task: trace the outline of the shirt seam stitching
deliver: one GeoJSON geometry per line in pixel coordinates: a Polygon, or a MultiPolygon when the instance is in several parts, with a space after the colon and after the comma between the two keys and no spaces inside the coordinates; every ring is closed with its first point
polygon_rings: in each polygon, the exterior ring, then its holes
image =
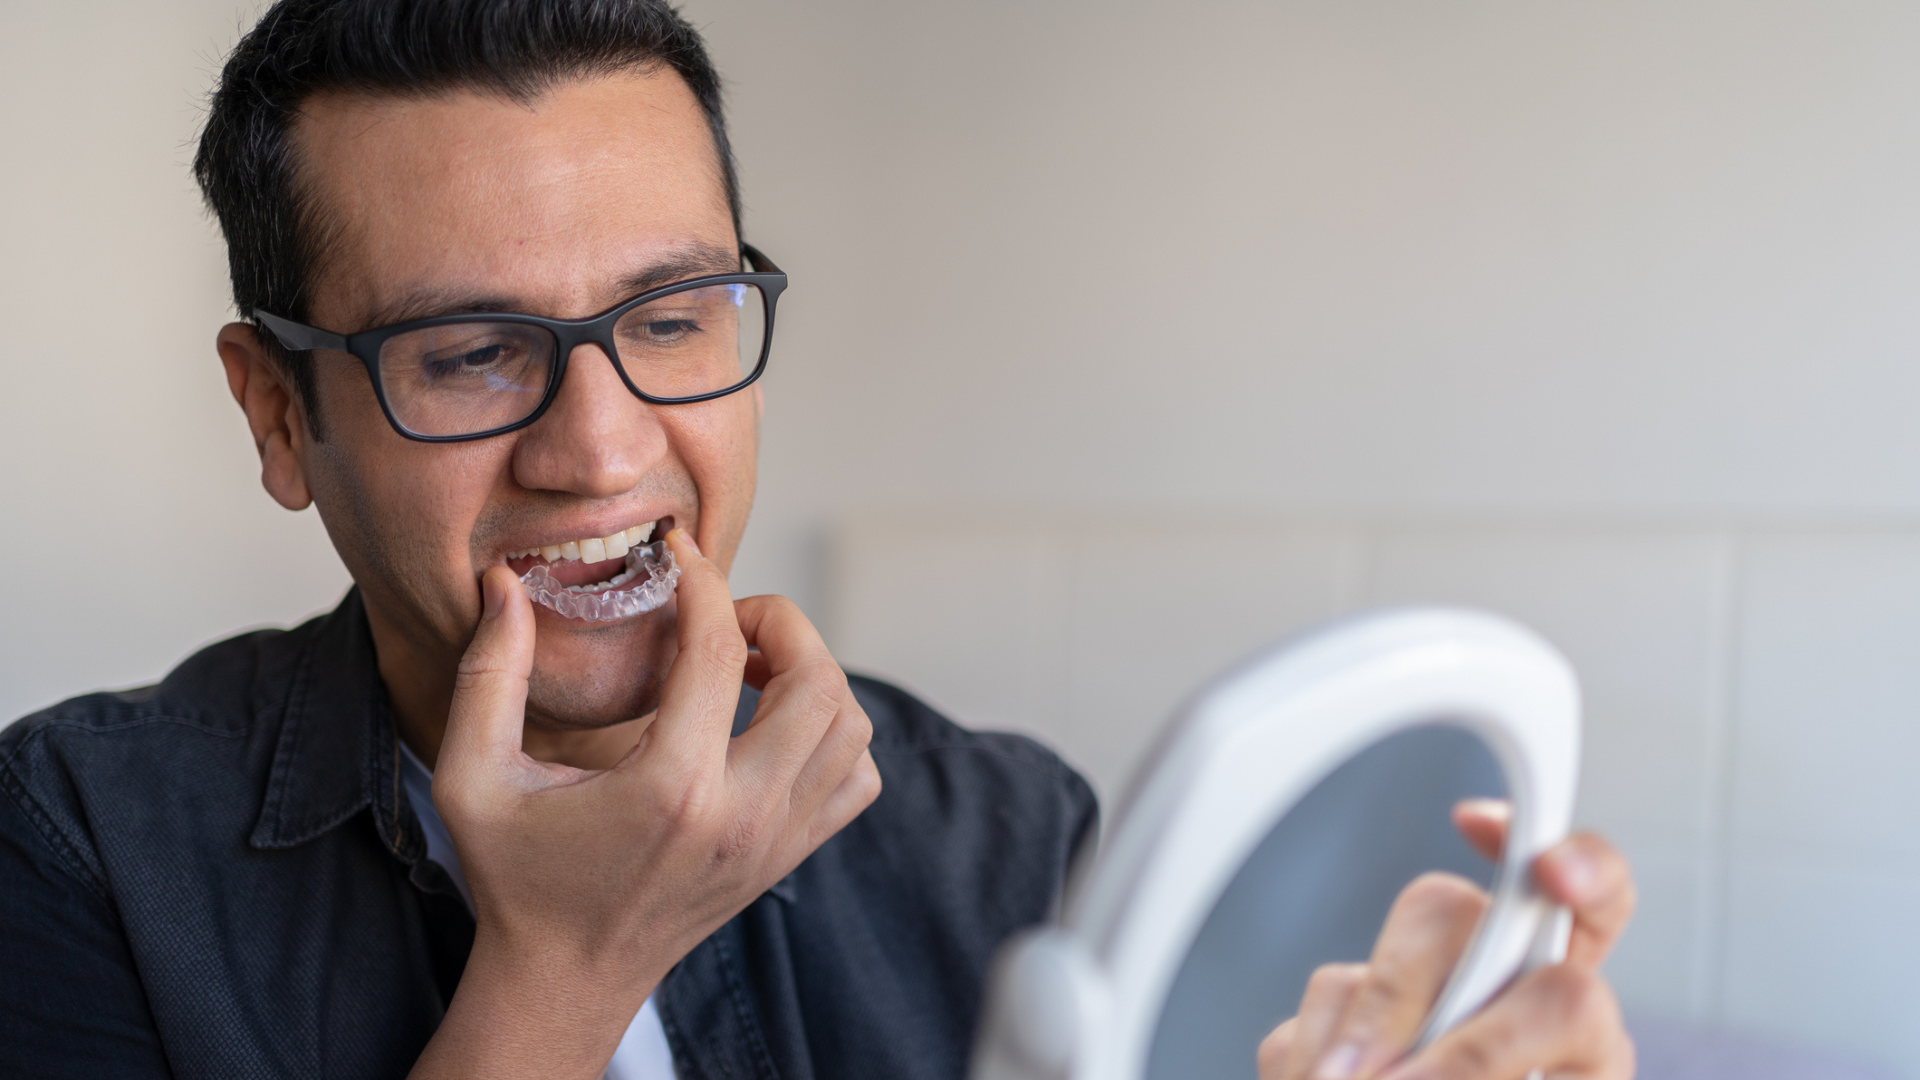
{"type": "Polygon", "coordinates": [[[111,897],[102,881],[86,867],[77,850],[61,832],[43,806],[27,790],[24,782],[13,765],[17,752],[0,765],[0,777],[4,777],[4,787],[29,824],[40,836],[63,869],[88,891],[104,902],[111,905],[111,897]]]}
{"type": "Polygon", "coordinates": [[[722,962],[721,967],[725,973],[729,995],[735,1010],[736,1018],[751,1041],[751,1050],[762,1077],[775,1078],[779,1075],[772,1061],[770,1052],[748,1005],[744,986],[739,976],[731,951],[720,937],[716,936],[713,940],[722,962]]]}
{"type": "Polygon", "coordinates": [[[276,743],[273,761],[268,773],[269,792],[262,814],[276,840],[289,830],[284,811],[289,784],[287,779],[297,767],[307,697],[311,680],[310,663],[313,644],[311,640],[304,645],[295,667],[292,686],[287,697],[280,736],[276,743]]]}
{"type": "Polygon", "coordinates": [[[87,733],[111,733],[156,723],[165,723],[183,726],[216,737],[237,739],[246,737],[246,732],[214,727],[200,720],[164,713],[157,713],[151,715],[127,718],[108,722],[103,722],[67,717],[54,717],[35,721],[36,728],[1,764],[9,766],[25,751],[28,743],[44,734],[48,729],[59,728],[75,730],[87,733]]]}

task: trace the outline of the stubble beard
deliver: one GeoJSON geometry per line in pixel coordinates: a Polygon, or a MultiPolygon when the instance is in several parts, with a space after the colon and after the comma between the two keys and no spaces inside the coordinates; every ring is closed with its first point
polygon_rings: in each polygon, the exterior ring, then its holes
{"type": "Polygon", "coordinates": [[[526,719],[530,726],[556,732],[596,730],[648,716],[658,709],[666,677],[677,651],[675,605],[671,600],[666,606],[635,621],[640,625],[607,627],[593,635],[604,639],[593,642],[591,663],[572,665],[572,670],[557,670],[536,662],[529,679],[526,719]]]}

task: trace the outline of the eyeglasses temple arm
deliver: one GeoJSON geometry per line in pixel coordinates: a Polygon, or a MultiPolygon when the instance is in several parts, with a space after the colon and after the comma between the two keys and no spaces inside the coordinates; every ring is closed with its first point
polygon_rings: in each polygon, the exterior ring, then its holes
{"type": "Polygon", "coordinates": [[[346,351],[347,346],[345,337],[276,316],[256,307],[253,312],[254,317],[266,327],[278,339],[282,346],[291,351],[307,351],[323,348],[346,351]]]}
{"type": "Polygon", "coordinates": [[[752,245],[743,243],[741,249],[753,266],[753,271],[778,273],[782,272],[765,255],[752,245]]]}

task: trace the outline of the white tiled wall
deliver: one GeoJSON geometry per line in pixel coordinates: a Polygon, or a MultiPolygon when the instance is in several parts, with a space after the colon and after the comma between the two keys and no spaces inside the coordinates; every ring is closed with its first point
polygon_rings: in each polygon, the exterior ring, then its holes
{"type": "Polygon", "coordinates": [[[1292,630],[1361,606],[1427,602],[1467,604],[1503,612],[1534,626],[1568,653],[1582,676],[1587,718],[1579,823],[1610,834],[1634,860],[1643,906],[1609,970],[1627,1005],[1638,1010],[1744,1028],[1886,1064],[1919,1079],[1920,1072],[1920,880],[1920,560],[1920,529],[1511,522],[1227,521],[1144,534],[1137,522],[979,514],[929,517],[871,516],[846,521],[831,539],[826,631],[845,664],[904,683],[966,723],[1038,733],[1085,771],[1110,803],[1119,797],[1154,733],[1187,692],[1238,657],[1292,630]],[[982,549],[978,521],[1026,520],[982,549]]]}
{"type": "Polygon", "coordinates": [[[1920,786],[1920,531],[1854,531],[1753,537],[1743,560],[1730,765],[1730,865],[1725,912],[1726,965],[1722,992],[1726,1013],[1757,1026],[1779,1027],[1854,1048],[1920,1073],[1920,786]]]}

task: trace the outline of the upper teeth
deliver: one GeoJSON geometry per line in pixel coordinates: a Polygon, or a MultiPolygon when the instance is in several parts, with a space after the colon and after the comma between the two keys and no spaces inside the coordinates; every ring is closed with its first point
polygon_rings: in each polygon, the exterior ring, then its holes
{"type": "Polygon", "coordinates": [[[604,536],[509,552],[507,558],[511,559],[529,556],[539,556],[550,562],[578,560],[590,563],[625,557],[631,548],[649,542],[655,523],[648,523],[604,536]]]}

